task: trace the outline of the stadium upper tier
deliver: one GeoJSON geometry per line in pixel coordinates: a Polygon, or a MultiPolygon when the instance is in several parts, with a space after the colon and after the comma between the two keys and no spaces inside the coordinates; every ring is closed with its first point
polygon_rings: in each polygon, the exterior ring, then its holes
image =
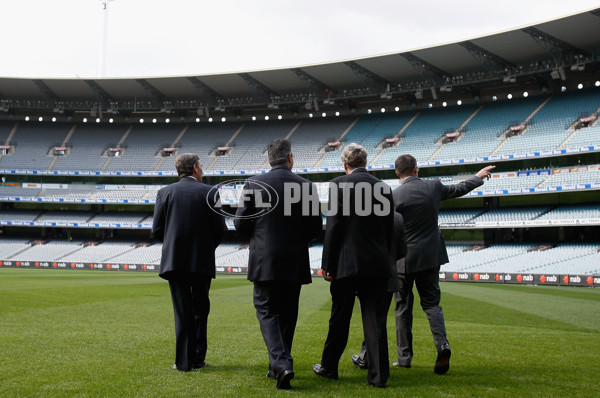
{"type": "Polygon", "coordinates": [[[351,116],[306,119],[192,124],[123,124],[105,125],[0,121],[0,141],[4,155],[0,155],[0,171],[22,173],[28,171],[50,172],[71,171],[113,173],[139,172],[154,175],[175,175],[174,154],[188,152],[198,153],[207,174],[233,174],[242,170],[249,174],[261,172],[268,168],[266,146],[272,139],[284,137],[290,139],[295,157],[295,167],[304,171],[341,171],[340,151],[351,142],[362,144],[369,152],[369,165],[375,168],[390,168],[398,155],[406,153],[414,154],[420,165],[485,162],[537,156],[554,156],[577,151],[600,151],[600,125],[597,120],[600,107],[600,87],[551,97],[533,97],[435,109],[379,113],[351,116]]]}
{"type": "MultiPolygon", "coordinates": [[[[0,186],[0,202],[47,202],[52,203],[153,204],[158,190],[165,185],[116,185],[52,183],[23,183],[12,181],[0,186]]],[[[600,190],[600,165],[588,165],[562,168],[493,173],[492,178],[483,185],[465,196],[469,197],[490,196],[523,195],[563,191],[600,190]]],[[[243,179],[235,183],[220,184],[219,189],[222,204],[234,205],[238,202],[243,186],[243,179]]],[[[322,204],[329,201],[329,182],[316,182],[319,197],[322,204]]],[[[440,180],[445,184],[456,184],[468,177],[463,175],[452,177],[432,177],[440,180]]],[[[401,183],[398,179],[384,180],[393,190],[401,183]]]]}
{"type": "MultiPolygon", "coordinates": [[[[538,206],[506,207],[487,210],[481,208],[467,209],[441,209],[439,213],[439,224],[442,229],[495,228],[565,226],[581,226],[600,225],[600,206],[584,204],[582,205],[538,206]]],[[[152,228],[153,216],[151,212],[117,212],[95,213],[84,211],[61,211],[23,210],[9,209],[0,211],[0,225],[27,227],[58,227],[112,229],[135,229],[148,230],[152,228]]],[[[235,230],[233,218],[226,218],[226,224],[229,230],[235,230]]]]}

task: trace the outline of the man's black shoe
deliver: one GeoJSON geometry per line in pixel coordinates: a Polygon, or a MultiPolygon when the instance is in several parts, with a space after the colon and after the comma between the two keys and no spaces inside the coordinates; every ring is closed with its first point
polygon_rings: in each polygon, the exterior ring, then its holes
{"type": "Polygon", "coordinates": [[[394,362],[393,361],[392,366],[397,367],[411,368],[411,364],[402,364],[399,362],[394,362]]]}
{"type": "Polygon", "coordinates": [[[434,368],[434,372],[437,374],[444,374],[448,372],[449,368],[449,363],[451,355],[451,351],[448,344],[444,344],[438,349],[438,354],[434,368]]]}
{"type": "Polygon", "coordinates": [[[173,370],[176,370],[184,372],[188,372],[191,370],[181,370],[177,368],[176,364],[173,364],[172,367],[173,370]]]}
{"type": "Polygon", "coordinates": [[[351,362],[352,360],[352,364],[360,369],[366,369],[369,367],[368,366],[367,362],[362,359],[357,355],[352,355],[351,362]]]}
{"type": "Polygon", "coordinates": [[[314,364],[313,366],[313,370],[315,374],[321,377],[329,378],[330,379],[336,380],[338,379],[338,375],[337,371],[335,372],[330,371],[323,367],[319,364],[314,364]]]}
{"type": "Polygon", "coordinates": [[[294,378],[294,372],[290,369],[282,371],[277,378],[276,388],[278,389],[285,390],[291,389],[290,381],[294,378]]]}
{"type": "Polygon", "coordinates": [[[379,388],[386,388],[386,384],[380,384],[372,383],[367,381],[367,385],[372,387],[379,388]]]}
{"type": "Polygon", "coordinates": [[[208,365],[206,363],[205,361],[201,361],[203,362],[199,362],[192,365],[193,369],[199,369],[204,367],[208,365]]]}

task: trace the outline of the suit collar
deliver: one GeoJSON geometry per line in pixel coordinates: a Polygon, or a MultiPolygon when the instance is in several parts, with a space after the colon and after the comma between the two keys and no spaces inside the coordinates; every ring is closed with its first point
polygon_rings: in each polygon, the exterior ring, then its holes
{"type": "Polygon", "coordinates": [[[285,165],[275,165],[277,166],[273,166],[270,171],[272,171],[280,169],[284,169],[290,171],[291,171],[291,168],[289,166],[285,165]]]}
{"type": "Polygon", "coordinates": [[[408,182],[419,179],[418,177],[414,176],[409,176],[405,178],[402,182],[402,184],[408,183],[408,182]]]}
{"type": "Polygon", "coordinates": [[[358,167],[354,169],[350,174],[365,172],[369,173],[365,167],[358,167]]]}
{"type": "Polygon", "coordinates": [[[180,181],[187,182],[197,182],[197,181],[194,177],[190,176],[188,176],[181,178],[180,181]]]}

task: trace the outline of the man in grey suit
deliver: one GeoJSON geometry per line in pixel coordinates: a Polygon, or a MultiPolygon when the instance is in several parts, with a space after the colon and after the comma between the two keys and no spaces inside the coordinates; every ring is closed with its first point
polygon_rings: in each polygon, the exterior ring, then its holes
{"type": "Polygon", "coordinates": [[[398,157],[395,162],[395,172],[402,182],[393,192],[395,210],[403,215],[407,242],[407,253],[404,263],[405,270],[398,269],[401,286],[400,292],[395,294],[396,305],[395,309],[396,325],[398,333],[397,350],[398,362],[393,363],[394,366],[410,368],[413,356],[412,339],[412,312],[414,300],[412,285],[416,285],[423,311],[427,314],[436,349],[438,353],[434,369],[435,374],[443,374],[448,372],[451,352],[447,338],[443,313],[440,305],[439,270],[441,265],[449,261],[444,240],[438,225],[438,212],[441,201],[462,196],[483,184],[485,178],[490,179],[490,172],[496,166],[487,166],[470,178],[454,185],[444,185],[438,180],[425,180],[418,178],[417,160],[412,156],[407,154],[398,157]]]}
{"type": "Polygon", "coordinates": [[[211,186],[201,183],[202,173],[202,165],[197,154],[186,153],[178,156],[174,162],[181,181],[158,190],[154,212],[152,232],[157,239],[163,242],[159,276],[169,281],[175,318],[176,350],[174,369],[185,371],[204,367],[207,348],[207,319],[210,309],[209,292],[211,281],[215,276],[215,250],[223,238],[226,229],[224,218],[212,209],[218,200],[218,194],[211,195],[211,186]]]}
{"type": "Polygon", "coordinates": [[[234,222],[237,231],[249,237],[250,241],[248,267],[248,279],[254,283],[254,304],[261,331],[269,354],[269,370],[266,376],[276,379],[276,389],[291,389],[290,381],[294,376],[291,352],[294,333],[298,315],[298,308],[301,285],[311,283],[310,265],[308,249],[310,241],[318,236],[322,231],[322,220],[316,186],[311,182],[293,173],[293,158],[290,141],[278,138],[268,145],[268,159],[272,169],[267,173],[251,177],[246,181],[234,222]]]}

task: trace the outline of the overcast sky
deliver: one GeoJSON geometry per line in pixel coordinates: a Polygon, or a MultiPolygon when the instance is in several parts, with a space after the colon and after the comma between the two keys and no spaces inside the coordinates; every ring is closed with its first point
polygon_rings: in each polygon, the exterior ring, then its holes
{"type": "Polygon", "coordinates": [[[404,51],[477,37],[541,22],[600,7],[600,1],[578,0],[510,0],[496,1],[474,0],[431,1],[379,0],[143,0],[114,0],[109,1],[104,74],[99,62],[103,39],[104,14],[101,0],[1,0],[0,5],[1,77],[57,77],[62,78],[141,77],[208,74],[278,68],[336,61],[404,51]]]}

